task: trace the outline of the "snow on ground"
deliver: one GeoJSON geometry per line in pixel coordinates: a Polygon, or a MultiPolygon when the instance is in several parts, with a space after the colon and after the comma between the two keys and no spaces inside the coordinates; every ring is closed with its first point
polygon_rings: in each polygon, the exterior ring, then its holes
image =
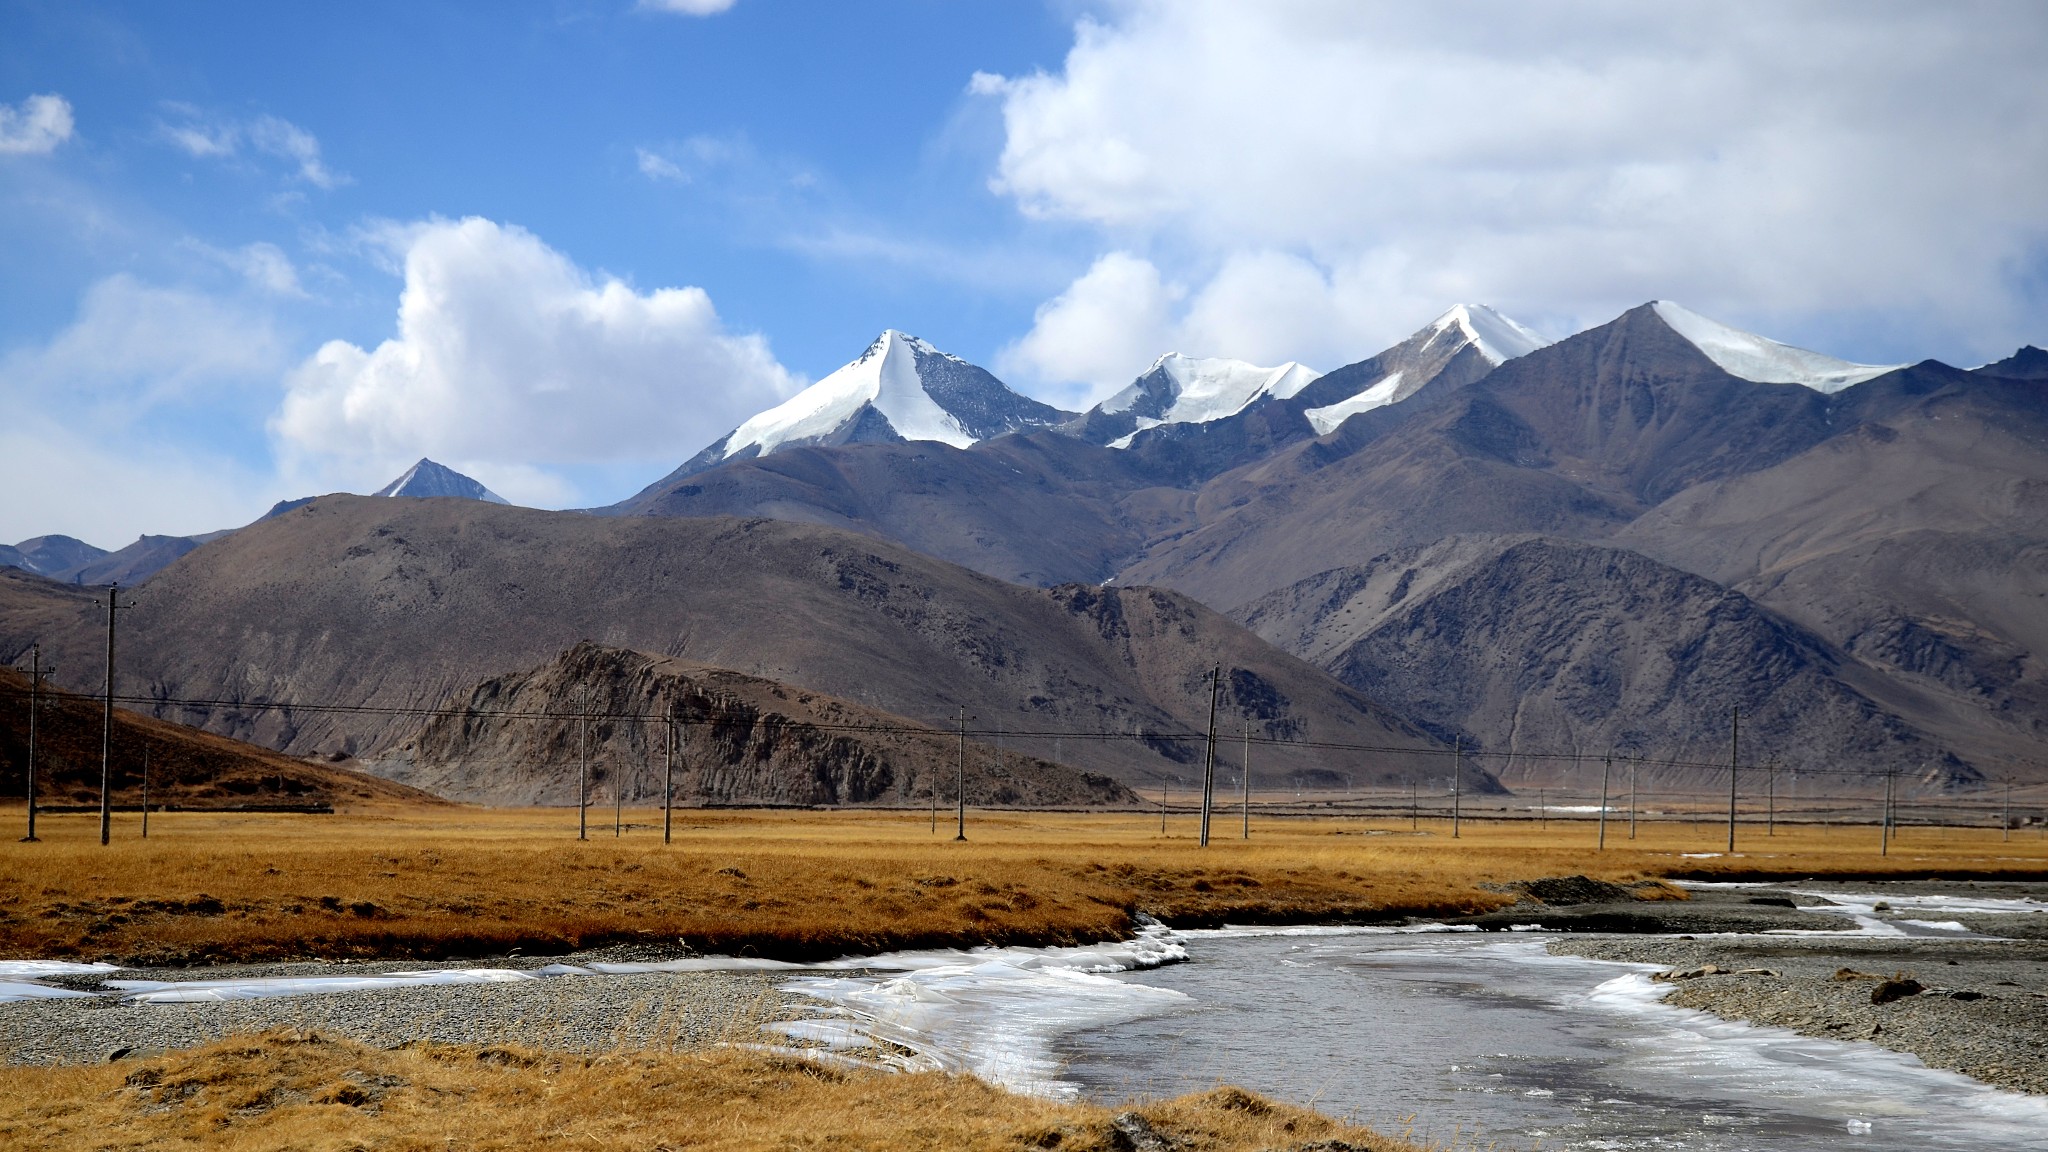
{"type": "Polygon", "coordinates": [[[1319,435],[1327,435],[1353,415],[1392,403],[1404,376],[1403,372],[1394,372],[1376,382],[1356,395],[1332,405],[1306,410],[1304,414],[1319,435]]]}
{"type": "Polygon", "coordinates": [[[1723,325],[1669,301],[1656,301],[1652,306],[1661,319],[1729,374],[1754,382],[1800,384],[1823,393],[1832,393],[1905,366],[1857,364],[1792,346],[1723,325]]]}

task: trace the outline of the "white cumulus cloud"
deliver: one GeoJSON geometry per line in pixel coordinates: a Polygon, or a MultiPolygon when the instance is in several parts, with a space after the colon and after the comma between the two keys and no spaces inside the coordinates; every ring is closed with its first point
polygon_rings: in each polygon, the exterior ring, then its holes
{"type": "MultiPolygon", "coordinates": [[[[1990,354],[2038,336],[2039,285],[2048,271],[2048,220],[2038,190],[2048,184],[2048,9],[2027,2],[1770,4],[1735,0],[1644,5],[1578,0],[1539,5],[1493,0],[1456,5],[1357,3],[1346,0],[1126,0],[1081,21],[1060,71],[1012,77],[975,75],[968,91],[1000,102],[1005,142],[992,186],[1030,217],[1094,227],[1108,250],[1147,260],[1190,289],[1172,318],[1170,337],[1245,358],[1341,362],[1373,353],[1455,301],[1487,302],[1556,330],[1600,321],[1649,298],[1667,297],[1786,336],[1860,332],[1903,343],[1990,354]]],[[[1059,329],[1078,330],[1100,263],[1046,308],[1013,352],[1053,368],[1059,329]]],[[[1105,298],[1106,325],[1138,305],[1105,298]]],[[[1831,347],[1866,360],[1901,348],[1831,347]]]]}
{"type": "Polygon", "coordinates": [[[289,468],[361,486],[423,455],[477,471],[480,478],[512,499],[559,503],[572,492],[550,469],[638,462],[671,467],[756,412],[793,394],[799,383],[777,362],[762,336],[728,332],[702,288],[681,287],[642,292],[618,280],[589,273],[527,231],[480,218],[433,221],[392,230],[388,240],[402,248],[403,276],[396,335],[370,350],[340,339],[328,342],[288,375],[285,397],[270,426],[289,468]]]}
{"type": "Polygon", "coordinates": [[[1171,312],[1185,290],[1164,281],[1154,264],[1129,252],[1115,251],[1101,257],[1063,293],[1037,308],[1030,332],[998,353],[997,368],[1007,379],[1037,382],[1052,400],[1070,407],[1086,407],[1127,384],[1144,366],[1178,341],[1171,312]]]}
{"type": "Polygon", "coordinates": [[[74,128],[73,110],[69,102],[57,94],[40,94],[27,97],[18,106],[0,105],[0,154],[48,154],[70,137],[74,128]]]}

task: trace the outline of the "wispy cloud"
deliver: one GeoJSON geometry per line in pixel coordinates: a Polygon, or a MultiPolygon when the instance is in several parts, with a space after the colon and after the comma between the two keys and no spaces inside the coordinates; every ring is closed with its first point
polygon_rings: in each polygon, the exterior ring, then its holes
{"type": "Polygon", "coordinates": [[[67,100],[56,94],[39,94],[27,97],[17,106],[0,104],[0,154],[48,154],[71,136],[74,128],[73,110],[67,100]]]}
{"type": "Polygon", "coordinates": [[[787,170],[787,166],[768,162],[745,139],[698,135],[679,141],[636,148],[637,165],[642,174],[658,182],[693,183],[717,172],[724,172],[744,182],[788,183],[803,186],[810,178],[801,170],[787,170]]]}
{"type": "Polygon", "coordinates": [[[733,7],[737,0],[639,0],[637,7],[642,10],[700,17],[707,17],[721,13],[733,7]]]}
{"type": "Polygon", "coordinates": [[[210,117],[187,105],[171,105],[169,109],[181,118],[176,122],[162,125],[162,138],[195,158],[236,158],[246,151],[286,162],[304,182],[322,189],[331,189],[350,182],[349,177],[328,167],[322,156],[319,141],[312,133],[280,117],[267,114],[248,119],[210,117]]]}

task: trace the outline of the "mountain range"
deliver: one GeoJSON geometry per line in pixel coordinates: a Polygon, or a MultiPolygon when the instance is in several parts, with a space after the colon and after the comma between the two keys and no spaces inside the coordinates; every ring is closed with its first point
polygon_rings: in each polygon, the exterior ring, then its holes
{"type": "MultiPolygon", "coordinates": [[[[108,551],[66,535],[48,535],[25,540],[14,546],[0,545],[0,567],[16,568],[63,582],[84,585],[137,584],[203,544],[228,535],[234,528],[189,536],[143,535],[135,542],[119,550],[108,551]]],[[[424,457],[373,495],[381,497],[450,497],[504,504],[509,503],[474,479],[424,457]]],[[[312,496],[279,502],[265,514],[265,520],[311,503],[312,496]]]]}
{"type": "MultiPolygon", "coordinates": [[[[1652,744],[1676,759],[1725,759],[1728,718],[1737,707],[1753,716],[1755,745],[1791,757],[1850,756],[1865,774],[1895,768],[1943,785],[1969,784],[1981,775],[2037,774],[2048,717],[2041,551],[2048,542],[2039,495],[2048,479],[2048,355],[2033,347],[1981,368],[1851,363],[1743,332],[1661,300],[1554,344],[1491,309],[1461,304],[1383,353],[1327,373],[1166,356],[1120,394],[1071,420],[962,446],[931,441],[790,449],[694,471],[604,511],[624,515],[760,515],[866,532],[1010,581],[1041,585],[1070,581],[1173,588],[1232,615],[1440,737],[1499,752],[1527,744],[1589,752],[1652,744]],[[1321,601],[1359,581],[1402,597],[1336,626],[1321,601]],[[1566,620],[1611,637],[1614,651],[1566,656],[1566,620]],[[1452,667],[1490,670],[1452,694],[1430,678],[1452,667]],[[1366,578],[1400,564],[1391,584],[1366,578]],[[1572,678],[1604,686],[1573,693],[1572,678]]],[[[1585,775],[1539,758],[1518,769],[1525,782],[1585,775]]]]}
{"type": "MultiPolygon", "coordinates": [[[[2034,347],[1984,367],[1857,364],[1771,341],[1659,300],[1553,344],[1490,308],[1460,304],[1385,351],[1329,372],[1169,354],[1089,411],[1069,413],[1019,395],[989,373],[902,332],[886,331],[856,360],[700,450],[662,480],[612,507],[557,514],[497,505],[483,487],[425,460],[385,494],[470,497],[426,502],[339,496],[287,503],[257,524],[187,547],[147,584],[124,651],[168,715],[296,753],[341,754],[461,794],[454,748],[386,715],[292,714],[254,705],[297,698],[382,707],[442,706],[496,685],[568,684],[563,655],[581,640],[662,665],[666,685],[714,675],[781,685],[941,730],[961,709],[1019,736],[1014,750],[1138,786],[1186,778],[1195,750],[1176,736],[1200,727],[1206,668],[1225,666],[1225,706],[1268,737],[1388,748],[1378,762],[1275,746],[1273,769],[1303,787],[1442,777],[1447,746],[1479,750],[1507,786],[1582,785],[1611,750],[1700,763],[1726,762],[1731,717],[1740,710],[1744,758],[1847,773],[1848,789],[1895,770],[1937,789],[2040,776],[2048,692],[2048,354],[2034,347]],[[1114,740],[1056,742],[1058,732],[1116,734],[1114,740]]],[[[92,612],[45,579],[0,578],[0,655],[37,638],[89,662],[92,612]]],[[[42,538],[19,545],[20,567],[61,581],[84,578],[77,543],[42,538]]]]}

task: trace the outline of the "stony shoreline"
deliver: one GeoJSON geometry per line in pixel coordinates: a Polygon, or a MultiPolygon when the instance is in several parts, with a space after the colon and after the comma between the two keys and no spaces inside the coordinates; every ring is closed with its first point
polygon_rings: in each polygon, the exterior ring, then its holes
{"type": "MultiPolygon", "coordinates": [[[[282,1028],[318,1032],[387,1049],[419,1041],[487,1046],[510,1045],[579,1052],[653,1048],[671,1050],[722,1042],[759,1042],[761,1025],[791,1016],[790,997],[777,990],[785,976],[760,970],[552,977],[529,981],[388,988],[219,1002],[143,1003],[111,998],[39,1000],[0,1004],[0,1061],[10,1065],[95,1063],[194,1047],[226,1036],[282,1028]]],[[[421,967],[381,963],[343,966],[302,964],[253,966],[207,971],[207,978],[361,974],[421,967]]],[[[178,974],[127,970],[43,982],[85,989],[97,987],[101,979],[178,979],[178,974]]],[[[491,965],[536,968],[536,960],[491,965]]]]}
{"type": "Polygon", "coordinates": [[[1828,1039],[1864,1041],[1916,1056],[1928,1066],[1959,1072],[2001,1088],[2048,1096],[2048,941],[1905,938],[1813,938],[1752,936],[1712,938],[1562,938],[1549,943],[1553,953],[1658,965],[1675,977],[1664,1003],[1828,1039]],[[1884,1003],[1873,1003],[1873,993],[1884,980],[1903,974],[1922,989],[1884,1003]]]}

